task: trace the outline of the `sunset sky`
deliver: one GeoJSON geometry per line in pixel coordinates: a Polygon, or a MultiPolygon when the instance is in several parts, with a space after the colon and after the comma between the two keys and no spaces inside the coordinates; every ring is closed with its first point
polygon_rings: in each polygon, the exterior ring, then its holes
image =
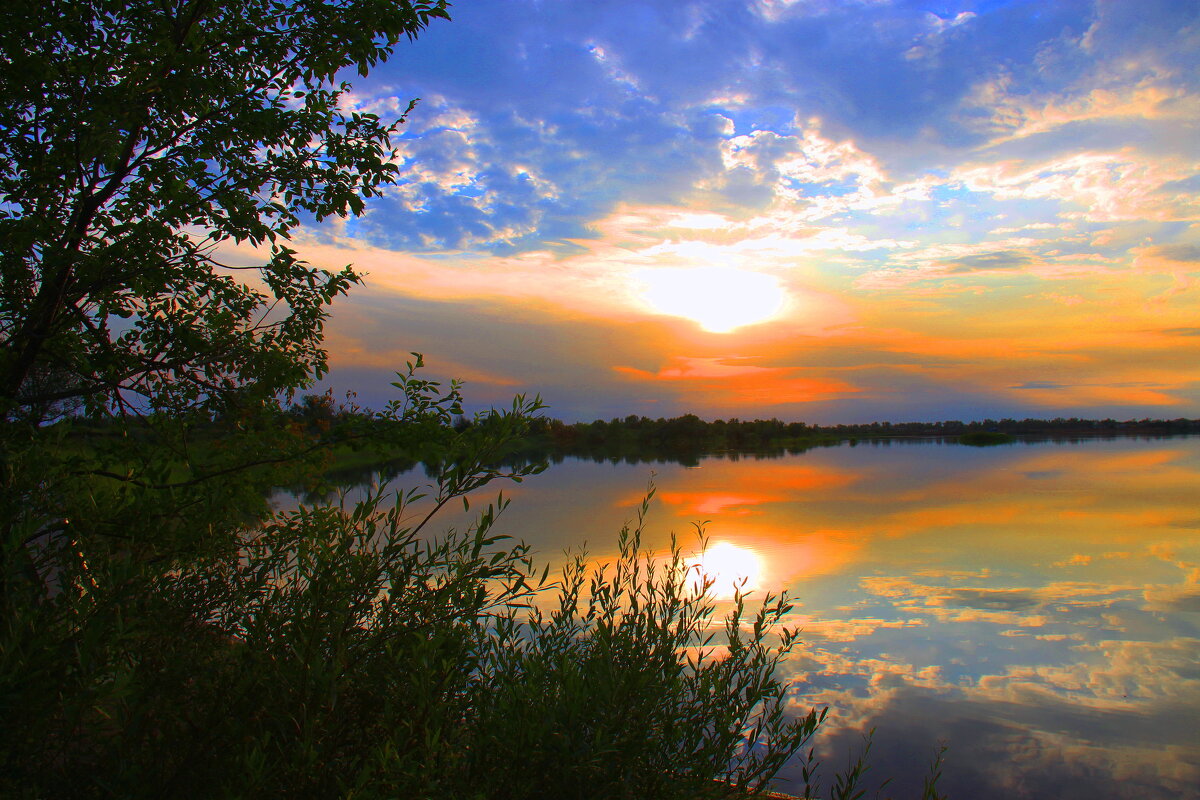
{"type": "Polygon", "coordinates": [[[1200,2],[1176,2],[913,2],[869,0],[458,0],[450,22],[438,22],[366,79],[353,80],[352,106],[393,118],[420,96],[400,139],[403,179],[357,219],[304,227],[293,246],[320,267],[356,265],[368,282],[335,305],[328,329],[332,386],[378,406],[410,350],[423,352],[435,375],[462,378],[471,405],[504,404],[515,392],[541,393],[552,416],[572,420],[619,416],[776,417],[822,423],[998,417],[1200,417],[1200,2]]]}

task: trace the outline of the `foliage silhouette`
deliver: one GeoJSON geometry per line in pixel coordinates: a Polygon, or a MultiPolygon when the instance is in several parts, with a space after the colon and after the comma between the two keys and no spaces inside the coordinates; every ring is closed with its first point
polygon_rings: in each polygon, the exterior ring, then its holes
{"type": "Polygon", "coordinates": [[[0,298],[0,412],[5,418],[39,416],[57,401],[82,400],[93,410],[225,408],[241,393],[263,398],[304,385],[327,367],[320,337],[327,304],[360,279],[349,267],[335,273],[305,265],[285,242],[301,219],[355,214],[397,174],[390,138],[401,123],[341,107],[348,84],[338,81],[340,71],[351,66],[363,74],[390,54],[401,38],[413,38],[436,17],[448,18],[444,0],[353,0],[159,3],[146,0],[52,0],[2,5],[0,15],[0,268],[4,277],[0,298]],[[215,253],[223,241],[266,249],[258,265],[223,264],[215,253]]]}

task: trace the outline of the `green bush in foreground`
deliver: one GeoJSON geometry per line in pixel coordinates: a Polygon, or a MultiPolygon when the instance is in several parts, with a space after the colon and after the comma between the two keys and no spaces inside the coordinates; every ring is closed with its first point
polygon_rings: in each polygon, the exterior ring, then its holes
{"type": "Polygon", "coordinates": [[[746,789],[764,784],[812,734],[820,719],[814,714],[790,723],[782,717],[783,686],[771,676],[781,651],[766,646],[770,625],[789,608],[781,599],[764,606],[747,632],[736,615],[726,622],[729,647],[711,645],[707,631],[713,608],[700,589],[688,589],[678,552],[658,569],[638,551],[638,532],[624,532],[616,565],[587,579],[582,557],[569,564],[552,614],[528,610],[538,588],[524,547],[507,547],[490,531],[496,508],[484,510],[474,528],[430,541],[405,522],[408,505],[382,510],[378,496],[351,509],[323,506],[276,517],[235,546],[214,550],[181,569],[86,564],[59,556],[61,591],[10,616],[3,641],[3,756],[0,789],[7,797],[107,797],[702,797],[729,793],[717,777],[746,789]]]}
{"type": "Polygon", "coordinates": [[[775,667],[794,642],[794,633],[783,631],[778,647],[768,646],[773,630],[792,607],[783,596],[767,596],[754,618],[746,620],[743,598],[737,598],[717,645],[712,624],[715,609],[705,584],[686,568],[677,545],[663,562],[640,551],[641,527],[650,497],[646,497],[635,529],[625,528],[619,536],[619,552],[613,564],[593,566],[580,553],[564,568],[555,606],[548,614],[537,608],[525,619],[510,611],[485,638],[485,695],[480,699],[477,736],[469,754],[470,771],[489,779],[498,797],[697,798],[760,790],[811,737],[823,717],[815,712],[791,721],[784,716],[785,685],[775,677],[775,667]]]}

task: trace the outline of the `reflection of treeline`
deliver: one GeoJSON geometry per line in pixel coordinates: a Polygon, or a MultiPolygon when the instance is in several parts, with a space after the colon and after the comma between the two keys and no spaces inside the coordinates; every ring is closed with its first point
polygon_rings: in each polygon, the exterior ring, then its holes
{"type": "MultiPolygon", "coordinates": [[[[550,417],[534,420],[521,455],[550,457],[575,456],[600,460],[651,461],[667,458],[686,461],[697,456],[725,451],[782,455],[849,440],[928,437],[952,439],[971,434],[996,433],[1032,438],[1064,439],[1069,438],[1140,435],[1157,436],[1200,433],[1200,420],[1183,418],[1171,420],[1146,419],[1132,420],[1063,418],[1045,419],[986,419],[978,421],[888,422],[829,426],[772,419],[706,421],[691,413],[679,417],[653,419],[638,415],[588,422],[567,423],[550,417]]],[[[461,430],[469,428],[470,422],[461,419],[456,426],[461,430]]]]}

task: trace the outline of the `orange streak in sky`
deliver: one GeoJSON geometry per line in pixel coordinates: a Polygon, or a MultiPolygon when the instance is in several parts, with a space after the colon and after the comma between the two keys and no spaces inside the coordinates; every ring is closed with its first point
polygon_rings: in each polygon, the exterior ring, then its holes
{"type": "Polygon", "coordinates": [[[737,403],[779,403],[806,402],[859,392],[857,388],[845,382],[821,378],[798,377],[796,368],[755,366],[729,363],[732,359],[676,357],[671,366],[652,372],[626,366],[614,366],[613,370],[634,380],[682,385],[701,396],[711,393],[726,393],[725,401],[737,403]]]}

